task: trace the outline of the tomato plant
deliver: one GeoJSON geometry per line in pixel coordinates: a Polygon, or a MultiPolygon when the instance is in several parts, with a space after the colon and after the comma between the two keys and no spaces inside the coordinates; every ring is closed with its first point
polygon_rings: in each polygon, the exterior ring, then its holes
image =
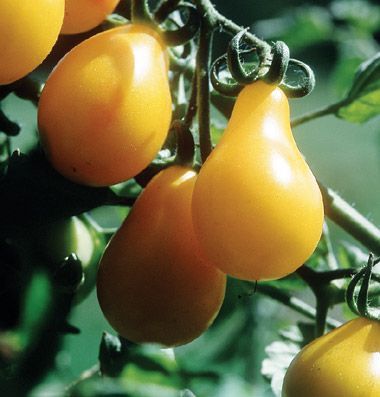
{"type": "Polygon", "coordinates": [[[107,15],[111,14],[116,7],[120,0],[104,0],[100,1],[96,0],[65,0],[65,15],[61,31],[62,34],[74,34],[87,31],[97,26],[105,19],[107,15]]]}
{"type": "Polygon", "coordinates": [[[41,142],[52,165],[66,177],[76,182],[96,186],[104,186],[124,181],[134,176],[148,166],[162,146],[167,134],[171,117],[171,99],[168,82],[166,53],[164,46],[155,32],[143,25],[128,25],[100,33],[82,42],[65,56],[50,75],[41,94],[38,110],[38,120],[41,142]],[[146,112],[149,108],[149,118],[146,112]]]}
{"type": "Polygon", "coordinates": [[[38,0],[34,1],[20,0],[3,0],[0,5],[0,84],[9,84],[25,76],[38,66],[46,57],[50,52],[57,39],[63,22],[65,1],[61,0],[52,1],[48,0],[38,0]]]}
{"type": "Polygon", "coordinates": [[[173,166],[161,172],[152,179],[134,205],[131,212],[124,223],[111,240],[102,258],[98,275],[97,288],[99,303],[107,319],[117,332],[129,340],[135,342],[154,342],[169,346],[184,344],[194,339],[207,329],[214,319],[219,310],[223,300],[225,288],[225,275],[207,262],[199,249],[193,228],[191,217],[191,197],[197,173],[187,167],[173,166]]]}
{"type": "Polygon", "coordinates": [[[159,0],[94,0],[4,1],[0,4],[0,336],[0,396],[97,396],[120,395],[152,397],[238,397],[353,396],[378,394],[378,337],[380,295],[378,266],[380,251],[378,159],[380,48],[380,6],[369,0],[331,0],[290,2],[278,1],[240,5],[222,0],[159,0]]]}

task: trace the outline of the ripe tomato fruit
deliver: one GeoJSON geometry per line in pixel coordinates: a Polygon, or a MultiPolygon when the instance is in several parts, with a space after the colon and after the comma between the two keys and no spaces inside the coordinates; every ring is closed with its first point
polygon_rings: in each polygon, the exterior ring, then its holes
{"type": "Polygon", "coordinates": [[[282,397],[298,397],[302,396],[313,397],[363,397],[376,397],[380,395],[380,322],[361,318],[357,318],[346,323],[342,326],[317,339],[305,347],[293,360],[289,367],[284,380],[282,392],[282,397]]]}
{"type": "Polygon", "coordinates": [[[217,314],[224,299],[226,276],[216,268],[209,265],[202,255],[194,234],[191,217],[191,197],[196,177],[196,173],[190,168],[179,166],[172,166],[156,175],[149,183],[138,199],[124,223],[111,240],[105,251],[99,268],[97,285],[98,299],[104,315],[115,330],[124,337],[133,342],[154,342],[169,346],[181,345],[191,341],[207,329],[217,314]]]}
{"type": "Polygon", "coordinates": [[[0,0],[0,84],[9,84],[25,76],[38,66],[46,57],[50,52],[58,37],[63,22],[65,1],[63,0],[0,0]]]}
{"type": "Polygon", "coordinates": [[[194,190],[192,210],[195,232],[208,258],[224,272],[240,279],[255,280],[280,278],[296,270],[312,254],[321,236],[323,221],[323,206],[320,190],[313,175],[297,147],[290,128],[288,100],[280,88],[262,82],[257,82],[244,88],[238,96],[230,121],[219,143],[201,168],[194,190]]]}
{"type": "Polygon", "coordinates": [[[74,34],[87,31],[99,25],[107,16],[113,12],[120,0],[65,0],[65,15],[61,32],[63,34],[74,34]]]}
{"type": "Polygon", "coordinates": [[[74,48],[60,61],[48,79],[41,95],[38,112],[38,121],[41,143],[49,159],[56,170],[69,179],[79,183],[96,186],[104,186],[114,184],[131,178],[144,169],[153,159],[161,147],[168,132],[171,116],[171,97],[168,83],[166,50],[157,34],[149,28],[141,25],[129,25],[124,27],[114,28],[91,37],[74,48]]]}

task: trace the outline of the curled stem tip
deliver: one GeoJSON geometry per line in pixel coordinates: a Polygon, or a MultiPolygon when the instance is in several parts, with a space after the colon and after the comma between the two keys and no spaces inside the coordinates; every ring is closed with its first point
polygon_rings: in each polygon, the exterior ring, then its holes
{"type": "Polygon", "coordinates": [[[244,85],[234,82],[223,81],[221,77],[222,69],[226,69],[227,63],[227,55],[223,55],[216,59],[212,65],[211,68],[210,80],[213,87],[216,91],[222,95],[226,96],[230,96],[234,97],[238,95],[241,90],[243,89],[244,85]]]}
{"type": "Polygon", "coordinates": [[[252,52],[257,50],[254,47],[247,51],[241,49],[242,42],[248,29],[244,29],[236,34],[230,42],[228,47],[227,54],[227,58],[228,68],[230,72],[232,77],[236,80],[236,82],[243,85],[251,83],[258,79],[259,75],[259,68],[260,64],[255,67],[254,69],[249,72],[246,71],[243,65],[240,57],[242,53],[252,52]]]}
{"type": "Polygon", "coordinates": [[[380,310],[377,308],[370,307],[368,299],[368,294],[374,265],[378,264],[380,258],[375,259],[373,254],[370,252],[367,264],[360,270],[356,273],[350,282],[347,289],[346,294],[346,300],[348,305],[353,312],[358,315],[369,319],[374,320],[380,321],[380,310]],[[360,283],[359,291],[356,295],[357,288],[360,283]]]}
{"type": "Polygon", "coordinates": [[[180,3],[178,10],[184,10],[188,13],[186,22],[181,26],[174,30],[167,30],[161,29],[161,34],[166,44],[171,47],[182,45],[188,42],[194,38],[200,27],[200,19],[199,14],[195,6],[189,3],[180,3]]]}
{"type": "Polygon", "coordinates": [[[286,77],[280,85],[280,86],[285,93],[289,98],[299,98],[307,95],[314,89],[315,85],[315,78],[314,73],[310,67],[306,64],[296,59],[290,58],[289,61],[289,65],[291,65],[303,73],[303,77],[296,80],[299,80],[298,84],[294,85],[291,84],[286,81],[286,77]]]}
{"type": "Polygon", "coordinates": [[[268,71],[264,76],[264,80],[270,84],[280,84],[284,80],[290,59],[290,54],[288,46],[282,41],[277,41],[272,48],[272,59],[271,64],[268,71]]]}

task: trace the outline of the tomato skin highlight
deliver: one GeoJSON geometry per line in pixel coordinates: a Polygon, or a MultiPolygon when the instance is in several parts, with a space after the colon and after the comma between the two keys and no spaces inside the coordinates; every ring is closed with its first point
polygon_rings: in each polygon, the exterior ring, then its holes
{"type": "Polygon", "coordinates": [[[25,76],[39,66],[50,52],[57,39],[62,25],[64,14],[64,0],[0,0],[0,85],[9,84],[25,76]]]}
{"type": "Polygon", "coordinates": [[[61,34],[75,34],[85,32],[94,28],[103,22],[107,16],[113,12],[120,0],[65,0],[65,15],[61,31],[61,34]]]}
{"type": "Polygon", "coordinates": [[[293,138],[289,123],[289,108],[286,96],[280,89],[262,82],[257,82],[244,88],[238,97],[230,120],[220,141],[200,170],[194,190],[192,208],[195,231],[200,243],[209,259],[223,271],[234,277],[249,280],[276,279],[295,271],[313,252],[321,236],[323,221],[323,206],[321,193],[314,177],[299,151],[293,138]]]}
{"type": "Polygon", "coordinates": [[[38,112],[38,121],[41,143],[50,161],[55,169],[67,178],[78,183],[94,186],[107,186],[132,178],[146,167],[153,160],[166,138],[171,118],[171,96],[168,83],[166,50],[158,35],[149,28],[141,25],[128,25],[124,27],[115,28],[93,36],[72,49],[58,64],[49,77],[41,95],[38,112]]]}
{"type": "Polygon", "coordinates": [[[356,318],[336,329],[315,340],[305,347],[301,351],[293,360],[289,367],[284,380],[282,392],[282,397],[297,397],[301,396],[314,397],[375,397],[380,395],[380,323],[375,321],[362,318],[356,318]]]}
{"type": "Polygon", "coordinates": [[[104,254],[99,268],[97,285],[98,299],[104,315],[115,330],[124,337],[136,343],[149,342],[170,346],[182,345],[198,337],[211,324],[218,312],[224,298],[226,278],[224,274],[214,267],[209,265],[202,255],[194,235],[191,218],[191,196],[196,176],[195,172],[189,168],[180,166],[173,166],[157,174],[149,183],[134,205],[125,222],[112,238],[104,254]]]}

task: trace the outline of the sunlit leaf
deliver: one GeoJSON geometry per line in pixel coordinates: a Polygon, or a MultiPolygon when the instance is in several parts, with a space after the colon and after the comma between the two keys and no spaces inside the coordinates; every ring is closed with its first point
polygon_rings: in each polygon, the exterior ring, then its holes
{"type": "Polygon", "coordinates": [[[375,56],[361,64],[357,71],[351,88],[342,106],[340,106],[336,113],[337,116],[353,123],[363,123],[380,114],[380,53],[377,53],[375,56]]]}

